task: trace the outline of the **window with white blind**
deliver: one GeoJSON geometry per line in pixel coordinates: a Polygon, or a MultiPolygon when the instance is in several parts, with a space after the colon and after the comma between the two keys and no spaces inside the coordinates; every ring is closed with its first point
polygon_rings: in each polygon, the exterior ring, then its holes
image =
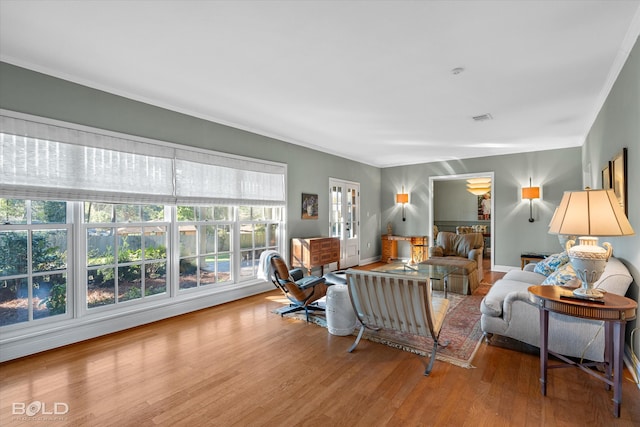
{"type": "Polygon", "coordinates": [[[44,318],[52,321],[86,316],[143,304],[164,306],[171,300],[195,292],[214,293],[226,288],[240,286],[256,278],[259,255],[265,249],[283,250],[286,195],[286,165],[134,137],[0,110],[0,198],[7,220],[0,222],[0,246],[7,251],[0,259],[0,278],[9,290],[0,294],[0,305],[22,303],[27,310],[15,310],[16,320],[0,321],[0,327],[14,328],[44,318]],[[62,223],[40,223],[42,202],[51,210],[62,203],[67,213],[62,223]],[[24,206],[22,217],[16,213],[24,206]]]}

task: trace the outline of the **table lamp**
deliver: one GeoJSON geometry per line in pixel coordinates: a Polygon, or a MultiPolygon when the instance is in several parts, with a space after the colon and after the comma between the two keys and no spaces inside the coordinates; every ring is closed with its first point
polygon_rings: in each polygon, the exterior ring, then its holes
{"type": "Polygon", "coordinates": [[[549,233],[553,234],[572,235],[580,236],[578,246],[573,239],[566,242],[566,249],[577,277],[582,281],[582,286],[573,292],[576,297],[591,299],[599,299],[604,297],[603,293],[593,287],[604,271],[607,262],[612,253],[611,243],[603,242],[602,247],[598,246],[598,236],[622,236],[633,235],[634,231],[631,226],[621,207],[613,190],[592,190],[587,188],[583,191],[565,192],[549,226],[549,233]]]}

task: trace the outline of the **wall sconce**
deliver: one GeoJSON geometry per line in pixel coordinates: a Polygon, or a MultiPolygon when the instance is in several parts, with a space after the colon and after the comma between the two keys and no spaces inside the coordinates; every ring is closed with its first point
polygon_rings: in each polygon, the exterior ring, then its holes
{"type": "Polygon", "coordinates": [[[481,196],[491,191],[491,178],[471,178],[467,180],[467,191],[477,196],[481,196]]]}
{"type": "Polygon", "coordinates": [[[534,219],[532,215],[532,200],[540,197],[540,187],[533,187],[531,183],[531,176],[530,178],[530,183],[529,187],[522,187],[522,199],[528,199],[530,206],[530,213],[529,222],[534,222],[534,219]]]}
{"type": "Polygon", "coordinates": [[[405,209],[405,204],[408,203],[409,198],[408,194],[404,192],[404,186],[402,186],[402,192],[396,194],[396,203],[398,203],[402,204],[402,220],[406,222],[405,209]]]}

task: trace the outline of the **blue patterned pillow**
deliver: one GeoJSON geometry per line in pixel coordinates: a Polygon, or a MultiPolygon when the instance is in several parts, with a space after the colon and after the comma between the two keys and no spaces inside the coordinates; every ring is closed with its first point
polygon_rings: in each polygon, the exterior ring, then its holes
{"type": "Polygon", "coordinates": [[[542,283],[542,285],[551,285],[564,286],[570,281],[577,278],[577,276],[573,268],[571,263],[566,263],[554,272],[547,277],[542,283]]]}
{"type": "Polygon", "coordinates": [[[569,258],[567,252],[565,251],[560,253],[551,255],[544,259],[544,260],[537,263],[534,269],[534,272],[542,274],[547,277],[554,272],[559,268],[569,262],[569,258]]]}

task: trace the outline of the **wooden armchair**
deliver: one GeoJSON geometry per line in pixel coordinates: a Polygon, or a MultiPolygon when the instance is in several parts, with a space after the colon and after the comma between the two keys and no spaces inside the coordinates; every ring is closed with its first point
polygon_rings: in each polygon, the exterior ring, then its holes
{"type": "Polygon", "coordinates": [[[438,345],[443,345],[440,341],[439,336],[449,304],[449,300],[442,298],[432,298],[431,286],[427,279],[409,277],[395,274],[349,269],[346,273],[349,293],[356,315],[362,325],[355,341],[348,351],[351,352],[355,349],[362,337],[365,329],[378,330],[382,328],[432,338],[434,342],[429,362],[424,374],[428,376],[432,370],[438,345]]]}

